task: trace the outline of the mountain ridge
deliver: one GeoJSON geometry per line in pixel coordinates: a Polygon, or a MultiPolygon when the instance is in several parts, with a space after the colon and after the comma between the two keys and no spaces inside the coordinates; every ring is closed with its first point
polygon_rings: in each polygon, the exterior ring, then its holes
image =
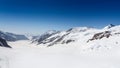
{"type": "MultiPolygon", "coordinates": [[[[90,43],[91,43],[92,46],[92,43],[91,42],[96,43],[96,41],[100,41],[99,42],[103,40],[104,39],[108,40],[106,41],[111,40],[111,37],[115,37],[116,38],[115,36],[118,36],[119,38],[120,32],[120,25],[112,26],[110,23],[110,27],[107,29],[103,29],[109,26],[106,26],[102,29],[91,28],[87,27],[77,27],[69,29],[65,31],[61,31],[48,37],[44,38],[44,40],[36,41],[32,41],[33,43],[37,43],[37,45],[51,46],[56,45],[64,45],[62,44],[69,45],[73,44],[76,45],[83,45],[80,43],[84,43],[82,44],[86,45],[90,43]]],[[[118,40],[117,41],[116,39],[117,43],[119,43],[118,40]]],[[[38,37],[37,39],[39,39],[38,37]]]]}
{"type": "Polygon", "coordinates": [[[28,39],[25,35],[15,34],[13,33],[0,31],[0,37],[6,40],[7,41],[11,41],[24,40],[28,40],[28,39]]]}

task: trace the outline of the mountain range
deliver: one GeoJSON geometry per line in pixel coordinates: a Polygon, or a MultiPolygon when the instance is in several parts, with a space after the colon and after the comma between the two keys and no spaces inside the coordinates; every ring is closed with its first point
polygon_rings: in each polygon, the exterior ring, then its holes
{"type": "MultiPolygon", "coordinates": [[[[92,48],[92,49],[96,48],[105,47],[109,48],[109,45],[119,45],[120,43],[120,25],[116,25],[116,26],[112,24],[108,24],[110,25],[103,27],[105,28],[99,29],[88,27],[79,27],[71,28],[67,30],[63,31],[50,30],[40,35],[36,36],[31,36],[30,42],[31,40],[31,44],[35,44],[39,46],[45,46],[47,47],[57,45],[76,45],[84,47],[85,46],[86,47],[92,48]],[[84,46],[82,46],[83,44],[84,46]]],[[[26,40],[30,40],[24,35],[19,35],[11,33],[5,32],[0,31],[0,37],[6,40],[7,41],[11,41],[26,40]]]]}
{"type": "Polygon", "coordinates": [[[20,35],[8,32],[6,32],[0,31],[0,46],[4,47],[8,47],[11,48],[7,43],[6,41],[13,42],[20,40],[28,40],[28,38],[24,35],[20,35]]]}
{"type": "Polygon", "coordinates": [[[49,33],[49,31],[39,36],[35,37],[31,40],[33,44],[35,44],[39,46],[44,46],[48,47],[51,46],[64,45],[68,45],[68,46],[70,45],[75,46],[79,45],[77,46],[81,46],[81,48],[87,48],[94,49],[99,48],[97,49],[102,48],[106,48],[108,49],[112,46],[110,45],[115,46],[116,46],[120,44],[120,25],[116,25],[116,26],[112,24],[108,24],[110,25],[103,27],[105,28],[99,29],[88,27],[79,27],[71,28],[65,31],[56,31],[54,30],[50,32],[52,33],[49,33]]]}

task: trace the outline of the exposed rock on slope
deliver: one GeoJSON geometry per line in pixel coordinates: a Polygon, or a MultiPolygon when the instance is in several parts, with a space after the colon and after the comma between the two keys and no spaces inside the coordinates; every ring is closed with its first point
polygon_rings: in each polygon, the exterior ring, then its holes
{"type": "Polygon", "coordinates": [[[51,30],[47,32],[46,32],[43,34],[39,36],[34,36],[32,39],[32,43],[37,42],[39,44],[46,44],[48,42],[44,42],[46,39],[55,34],[59,32],[60,31],[51,30]]]}
{"type": "Polygon", "coordinates": [[[1,38],[0,39],[0,46],[3,47],[11,48],[12,47],[8,45],[6,41],[7,40],[5,40],[1,38]]]}
{"type": "Polygon", "coordinates": [[[115,43],[120,43],[119,41],[120,37],[119,39],[120,35],[120,25],[116,26],[115,26],[111,24],[109,24],[111,25],[104,27],[108,29],[98,29],[86,27],[82,27],[72,28],[68,30],[64,31],[54,32],[56,33],[50,34],[49,33],[47,34],[45,33],[38,37],[34,38],[35,39],[31,42],[36,43],[39,45],[50,46],[63,44],[61,45],[65,44],[63,45],[79,45],[87,47],[88,46],[84,46],[87,45],[91,47],[93,46],[94,47],[98,47],[97,45],[101,46],[103,45],[104,48],[104,46],[106,47],[107,45],[111,45],[108,43],[107,42],[112,41],[110,42],[112,46],[113,45],[119,45],[115,43]],[[112,40],[115,39],[117,40],[111,41],[112,40]],[[101,44],[103,43],[107,43],[105,44],[101,44]],[[106,42],[104,41],[108,41],[106,42]],[[92,42],[89,42],[90,41],[92,42]]]}
{"type": "Polygon", "coordinates": [[[109,38],[111,36],[111,32],[109,31],[105,31],[104,32],[96,33],[92,38],[91,40],[90,38],[87,42],[100,39],[105,38],[103,37],[109,38]]]}
{"type": "Polygon", "coordinates": [[[83,27],[78,27],[76,28],[72,28],[66,31],[56,32],[51,34],[47,33],[46,35],[46,33],[41,35],[40,37],[35,39],[34,37],[34,40],[31,42],[36,42],[36,40],[38,44],[43,44],[49,46],[51,46],[57,44],[67,44],[77,41],[77,40],[79,37],[79,35],[85,35],[83,34],[81,33],[85,33],[86,36],[87,35],[89,34],[84,32],[91,30],[95,30],[93,28],[83,27]]]}

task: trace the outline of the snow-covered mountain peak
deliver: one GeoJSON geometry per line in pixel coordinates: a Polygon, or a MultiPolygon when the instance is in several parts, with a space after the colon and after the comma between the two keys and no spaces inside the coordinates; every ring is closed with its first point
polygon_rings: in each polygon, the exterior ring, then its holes
{"type": "Polygon", "coordinates": [[[109,29],[113,27],[115,27],[115,25],[111,24],[107,25],[109,26],[104,27],[104,29],[109,29]]]}
{"type": "MultiPolygon", "coordinates": [[[[49,46],[58,45],[62,44],[61,45],[65,44],[63,45],[72,45],[70,44],[75,45],[81,45],[81,43],[84,45],[90,44],[91,45],[95,45],[93,44],[98,42],[102,42],[106,43],[103,41],[108,41],[109,43],[109,40],[114,40],[111,38],[118,38],[120,35],[120,25],[115,26],[111,24],[107,26],[106,25],[106,29],[99,29],[87,27],[78,27],[72,28],[66,31],[62,31],[58,32],[55,33],[50,31],[50,35],[48,31],[48,34],[44,34],[39,37],[35,38],[35,40],[33,40],[33,44],[34,42],[37,43],[39,45],[44,45],[49,46]],[[52,33],[54,34],[51,34],[52,33]]],[[[118,40],[117,40],[111,44],[115,44],[114,43],[117,45],[116,43],[118,43],[118,40]]],[[[107,45],[109,44],[104,44],[107,45]]]]}
{"type": "Polygon", "coordinates": [[[49,30],[43,34],[53,34],[59,31],[53,30],[49,30]]]}
{"type": "Polygon", "coordinates": [[[76,27],[72,28],[66,31],[69,32],[83,32],[87,30],[92,29],[91,27],[76,27]]]}

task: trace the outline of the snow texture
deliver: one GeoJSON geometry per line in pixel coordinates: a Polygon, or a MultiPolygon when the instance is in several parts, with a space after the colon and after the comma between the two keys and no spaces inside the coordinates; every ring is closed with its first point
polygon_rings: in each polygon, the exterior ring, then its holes
{"type": "MultiPolygon", "coordinates": [[[[119,26],[115,26],[108,29],[99,29],[84,27],[80,27],[70,29],[66,31],[62,31],[55,33],[50,34],[50,36],[41,41],[39,41],[43,43],[42,44],[38,44],[39,42],[37,41],[31,44],[31,40],[24,40],[12,42],[8,42],[8,44],[12,46],[12,49],[0,47],[0,68],[120,68],[120,26],[118,25],[119,26]],[[48,45],[53,44],[50,46],[48,45]],[[97,36],[94,35],[98,34],[97,35],[97,36]],[[89,40],[91,41],[87,42],[89,40]],[[93,39],[91,40],[89,39],[93,39]],[[109,32],[106,32],[107,31],[109,32]],[[46,44],[43,44],[44,43],[46,44]]],[[[49,34],[48,32],[47,34],[49,34]]]]}

